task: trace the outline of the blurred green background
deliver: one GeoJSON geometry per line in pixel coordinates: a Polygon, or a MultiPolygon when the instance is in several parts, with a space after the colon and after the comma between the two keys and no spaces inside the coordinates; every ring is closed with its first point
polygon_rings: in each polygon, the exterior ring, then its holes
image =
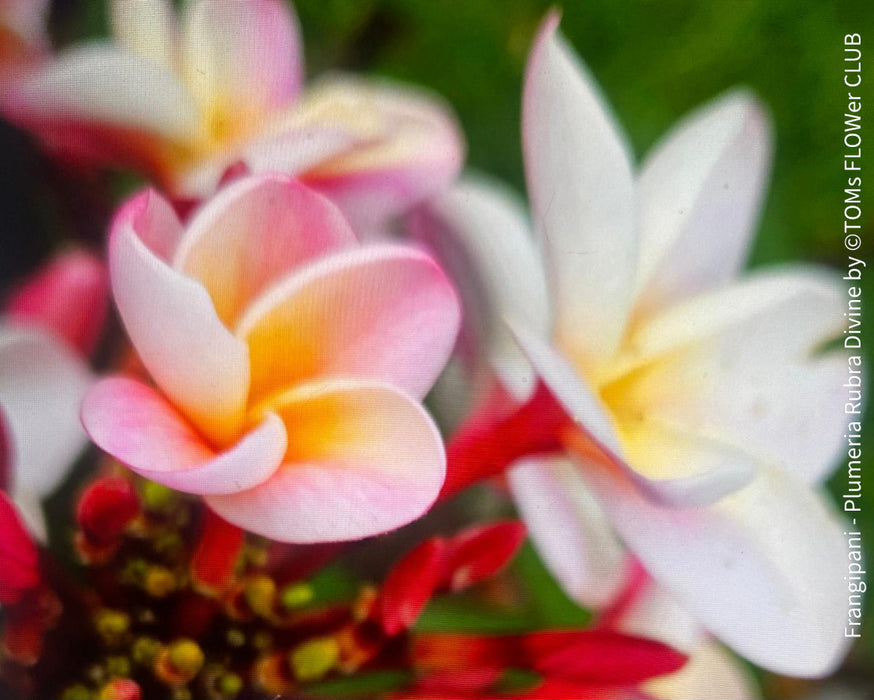
{"type": "MultiPolygon", "coordinates": [[[[593,70],[639,157],[684,113],[736,84],[752,87],[771,111],[776,133],[776,151],[771,184],[751,265],[784,261],[812,261],[841,267],[847,265],[841,230],[844,182],[842,135],[847,89],[843,84],[843,35],[860,31],[867,63],[863,76],[863,118],[871,125],[874,111],[874,3],[723,0],[717,3],[688,0],[661,1],[569,0],[562,5],[541,0],[300,0],[296,5],[304,34],[308,75],[339,68],[384,75],[425,86],[444,96],[454,107],[468,139],[470,166],[497,176],[524,192],[519,135],[521,80],[530,41],[545,12],[555,4],[563,9],[562,31],[593,70]]],[[[93,240],[100,240],[105,212],[71,191],[70,183],[45,177],[46,167],[26,140],[4,128],[3,203],[7,229],[12,229],[3,281],[39,258],[65,227],[77,227],[93,240]]],[[[52,25],[57,45],[107,33],[103,0],[58,0],[53,8],[52,25]]],[[[534,624],[582,619],[545,574],[530,548],[517,564],[529,580],[534,624]]],[[[858,646],[842,677],[870,688],[870,668],[874,655],[874,614],[867,614],[864,642],[858,646]]],[[[874,273],[874,200],[864,192],[863,247],[856,255],[869,261],[865,300],[874,298],[870,280],[874,273]]],[[[874,188],[873,132],[863,131],[867,193],[874,188]]],[[[874,544],[874,481],[868,488],[864,516],[869,551],[874,544]]],[[[767,686],[774,697],[789,697],[805,689],[770,680],[767,686]]],[[[840,494],[846,482],[845,465],[840,464],[829,486],[840,494]]],[[[874,342],[874,322],[866,321],[866,346],[874,342]]],[[[873,445],[867,440],[866,474],[871,474],[873,445]]]]}

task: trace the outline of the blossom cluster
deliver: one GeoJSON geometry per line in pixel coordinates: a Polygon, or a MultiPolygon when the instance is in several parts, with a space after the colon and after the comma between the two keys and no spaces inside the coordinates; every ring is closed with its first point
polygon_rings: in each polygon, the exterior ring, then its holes
{"type": "Polygon", "coordinates": [[[839,396],[846,359],[829,344],[843,331],[840,278],[828,269],[799,265],[742,273],[767,183],[772,138],[766,109],[749,91],[733,90],[687,116],[638,166],[590,71],[561,36],[557,12],[546,15],[530,49],[522,93],[522,143],[529,205],[497,181],[463,171],[465,142],[449,106],[422,89],[357,76],[333,74],[305,85],[299,22],[284,0],[107,0],[113,37],[54,51],[45,34],[46,2],[6,0],[0,4],[0,112],[64,167],[80,173],[119,167],[140,175],[145,188],[116,203],[100,249],[67,248],[7,294],[0,327],[0,690],[15,697],[183,698],[327,697],[337,693],[393,698],[754,698],[759,694],[745,661],[782,675],[816,679],[834,672],[848,652],[844,624],[845,525],[823,492],[846,430],[839,396]],[[562,592],[590,613],[588,625],[504,630],[440,628],[440,615],[422,616],[436,599],[511,608],[525,597],[513,559],[527,537],[562,592]],[[358,557],[367,573],[338,596],[329,590],[358,557]],[[67,512],[60,517],[43,503],[64,482],[67,512]],[[494,503],[513,517],[496,522],[480,514],[494,503]]]}

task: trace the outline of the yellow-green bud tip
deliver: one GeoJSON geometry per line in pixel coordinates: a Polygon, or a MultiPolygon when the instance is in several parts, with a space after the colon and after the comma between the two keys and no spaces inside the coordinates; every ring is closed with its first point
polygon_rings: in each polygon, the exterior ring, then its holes
{"type": "Polygon", "coordinates": [[[334,637],[324,637],[308,641],[298,646],[289,653],[289,663],[296,679],[302,682],[318,680],[334,668],[339,659],[340,649],[338,642],[334,637]]]}
{"type": "Polygon", "coordinates": [[[253,612],[263,617],[269,617],[272,613],[273,605],[276,595],[276,585],[272,579],[265,575],[258,575],[249,580],[246,584],[244,591],[246,601],[253,612]]]}
{"type": "Polygon", "coordinates": [[[204,662],[204,653],[194,640],[186,639],[180,639],[172,643],[169,648],[169,659],[174,669],[188,677],[193,677],[199,672],[204,662]]]}
{"type": "Polygon", "coordinates": [[[284,609],[291,610],[305,606],[314,600],[314,592],[311,586],[305,583],[298,583],[289,585],[283,588],[280,595],[280,600],[284,609]]]}

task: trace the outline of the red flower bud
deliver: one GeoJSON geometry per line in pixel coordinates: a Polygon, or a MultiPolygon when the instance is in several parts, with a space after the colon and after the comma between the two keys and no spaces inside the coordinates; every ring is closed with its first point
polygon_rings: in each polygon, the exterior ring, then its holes
{"type": "Polygon", "coordinates": [[[381,602],[381,615],[382,627],[386,634],[392,636],[411,626],[416,620],[444,576],[444,567],[446,548],[446,542],[439,538],[433,538],[424,542],[404,557],[388,576],[383,587],[381,602]]]}
{"type": "Polygon", "coordinates": [[[445,568],[446,584],[451,591],[458,592],[495,574],[510,561],[524,541],[526,533],[525,525],[517,521],[506,521],[468,529],[452,538],[448,544],[445,568]]]}
{"type": "Polygon", "coordinates": [[[111,544],[122,535],[126,527],[140,512],[139,501],[132,485],[128,480],[118,477],[105,477],[92,482],[82,495],[79,501],[76,513],[76,520],[88,540],[94,544],[103,545],[111,544]]]}
{"type": "Polygon", "coordinates": [[[18,602],[27,591],[36,587],[40,581],[37,549],[21,520],[12,502],[4,493],[0,491],[0,573],[0,605],[10,605],[18,602]]]}
{"type": "Polygon", "coordinates": [[[217,515],[212,510],[205,508],[205,515],[198,545],[193,557],[191,567],[193,578],[200,589],[215,595],[225,592],[232,582],[235,567],[244,543],[244,534],[241,529],[229,523],[217,515]]]}

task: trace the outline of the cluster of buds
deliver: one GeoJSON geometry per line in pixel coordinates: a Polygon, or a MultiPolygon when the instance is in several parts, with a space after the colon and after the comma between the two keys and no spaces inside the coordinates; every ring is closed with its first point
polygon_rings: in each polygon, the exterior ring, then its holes
{"type": "Polygon", "coordinates": [[[15,575],[4,589],[4,689],[18,697],[54,697],[76,699],[320,697],[327,684],[359,680],[371,684],[361,697],[544,697],[562,687],[571,692],[633,692],[636,683],[681,667],[685,657],[660,644],[601,629],[536,632],[493,636],[415,630],[416,621],[434,595],[461,593],[498,573],[513,557],[525,539],[525,527],[513,520],[472,527],[453,536],[427,538],[392,567],[380,586],[363,583],[346,600],[326,600],[312,576],[344,550],[339,545],[297,546],[275,544],[248,534],[218,517],[199,500],[136,477],[109,475],[94,480],[81,494],[76,509],[75,547],[86,586],[57,574],[58,565],[40,562],[36,547],[21,527],[14,548],[4,542],[4,552],[15,552],[15,575]]]}

